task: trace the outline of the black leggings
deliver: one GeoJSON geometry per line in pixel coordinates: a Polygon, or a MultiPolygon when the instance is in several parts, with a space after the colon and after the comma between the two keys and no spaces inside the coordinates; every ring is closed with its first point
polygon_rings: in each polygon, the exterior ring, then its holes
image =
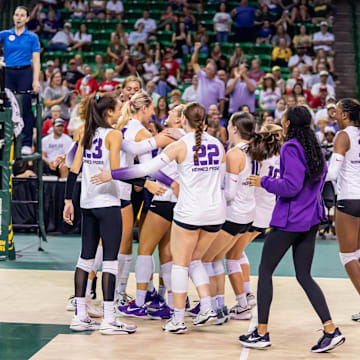
{"type": "MultiPolygon", "coordinates": [[[[103,261],[116,261],[120,246],[122,231],[122,218],[120,205],[111,207],[90,209],[81,209],[82,225],[82,246],[80,258],[88,260],[95,258],[96,253],[100,238],[102,239],[103,255],[103,261]]],[[[103,301],[113,301],[114,297],[116,277],[114,274],[103,271],[102,277],[103,301]]],[[[74,282],[75,280],[75,297],[85,297],[88,272],[78,267],[75,272],[74,282]]]]}
{"type": "Polygon", "coordinates": [[[293,247],[293,257],[296,274],[296,278],[304,290],[316,312],[323,323],[331,320],[331,318],[325,298],[320,288],[311,276],[311,269],[315,245],[315,239],[318,228],[317,224],[306,232],[289,232],[272,229],[265,240],[259,270],[259,274],[257,294],[258,308],[258,320],[259,324],[267,324],[273,295],[272,275],[280,261],[291,246],[293,247]]]}

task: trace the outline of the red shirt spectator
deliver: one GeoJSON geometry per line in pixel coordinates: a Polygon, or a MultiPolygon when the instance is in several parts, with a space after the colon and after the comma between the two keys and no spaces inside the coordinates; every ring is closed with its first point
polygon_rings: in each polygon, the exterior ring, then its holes
{"type": "Polygon", "coordinates": [[[326,107],[326,98],[328,93],[327,91],[327,87],[325,86],[321,86],[319,90],[319,94],[320,93],[318,97],[315,97],[311,103],[311,107],[314,109],[321,109],[326,107]]]}
{"type": "Polygon", "coordinates": [[[116,86],[120,83],[118,82],[113,80],[115,74],[113,69],[107,69],[105,73],[105,81],[100,82],[99,86],[99,90],[103,92],[114,92],[116,88],[116,86]]]}
{"type": "MultiPolygon", "coordinates": [[[[52,134],[53,132],[53,124],[54,120],[52,119],[48,119],[44,121],[42,127],[42,136],[46,136],[52,134]]],[[[68,129],[67,131],[68,124],[66,120],[64,123],[64,134],[68,134],[68,129]]]]}
{"type": "Polygon", "coordinates": [[[173,77],[178,78],[180,71],[180,67],[179,63],[175,60],[173,58],[173,53],[172,49],[167,49],[164,58],[165,59],[161,62],[160,66],[164,66],[167,68],[169,77],[170,76],[175,76],[173,77]]]}
{"type": "Polygon", "coordinates": [[[86,79],[88,77],[85,77],[76,81],[75,89],[78,93],[81,96],[85,95],[89,95],[97,91],[98,89],[98,83],[96,79],[92,78],[86,79]]]}

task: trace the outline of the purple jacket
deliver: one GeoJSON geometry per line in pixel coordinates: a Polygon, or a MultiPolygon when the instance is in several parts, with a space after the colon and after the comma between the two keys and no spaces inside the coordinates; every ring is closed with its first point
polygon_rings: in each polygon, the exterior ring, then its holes
{"type": "Polygon", "coordinates": [[[319,181],[311,181],[306,172],[306,160],[304,150],[300,143],[295,138],[286,142],[282,147],[280,153],[280,179],[267,176],[262,177],[261,182],[261,186],[269,192],[277,195],[278,199],[274,209],[270,226],[284,231],[293,232],[306,232],[313,226],[319,224],[322,220],[326,220],[324,205],[321,195],[327,171],[326,162],[323,175],[319,181]]]}

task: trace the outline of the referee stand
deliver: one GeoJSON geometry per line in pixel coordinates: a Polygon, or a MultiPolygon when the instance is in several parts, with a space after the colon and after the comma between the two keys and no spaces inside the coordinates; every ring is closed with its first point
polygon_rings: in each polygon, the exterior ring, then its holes
{"type": "MultiPolygon", "coordinates": [[[[18,137],[14,137],[12,117],[12,111],[8,104],[5,91],[4,78],[4,66],[0,66],[1,80],[0,89],[0,174],[1,178],[0,197],[0,260],[14,260],[20,251],[15,252],[15,248],[13,236],[13,229],[36,230],[39,238],[38,245],[38,250],[43,252],[42,245],[42,241],[47,241],[44,222],[43,203],[43,167],[41,141],[42,118],[41,107],[38,96],[29,91],[15,93],[19,106],[22,112],[22,96],[31,96],[36,97],[36,137],[35,152],[30,155],[21,155],[21,133],[18,137]],[[12,166],[16,160],[28,162],[32,161],[36,163],[37,186],[35,193],[35,200],[12,200],[12,166]],[[12,224],[11,207],[12,204],[27,205],[31,204],[36,207],[36,224],[12,224]]],[[[22,250],[22,251],[35,245],[31,244],[22,250]]],[[[25,181],[28,179],[23,179],[20,181],[25,181]]]]}

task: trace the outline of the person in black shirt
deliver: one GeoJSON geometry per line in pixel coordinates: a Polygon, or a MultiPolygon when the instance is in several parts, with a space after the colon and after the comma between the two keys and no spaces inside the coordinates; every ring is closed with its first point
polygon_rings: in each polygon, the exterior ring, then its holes
{"type": "Polygon", "coordinates": [[[66,86],[70,89],[68,90],[74,90],[76,85],[77,80],[83,78],[84,74],[77,70],[77,66],[76,61],[75,59],[71,59],[69,62],[69,69],[68,71],[63,73],[63,78],[66,82],[66,86]]]}

